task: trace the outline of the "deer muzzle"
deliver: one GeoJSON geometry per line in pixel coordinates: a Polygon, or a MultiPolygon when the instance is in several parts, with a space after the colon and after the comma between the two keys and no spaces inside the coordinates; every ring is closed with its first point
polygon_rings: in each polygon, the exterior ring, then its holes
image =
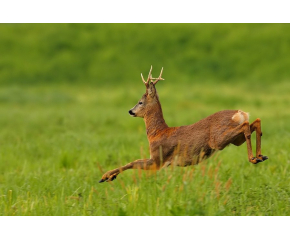
{"type": "Polygon", "coordinates": [[[133,109],[129,110],[129,114],[134,117],[136,117],[136,114],[131,110],[133,109]]]}

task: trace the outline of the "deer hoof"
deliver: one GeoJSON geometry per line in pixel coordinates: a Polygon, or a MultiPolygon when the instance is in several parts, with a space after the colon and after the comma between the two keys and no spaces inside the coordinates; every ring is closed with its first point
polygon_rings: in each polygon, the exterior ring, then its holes
{"type": "Polygon", "coordinates": [[[263,161],[264,160],[254,157],[249,161],[254,164],[258,164],[258,163],[263,161]]]}
{"type": "Polygon", "coordinates": [[[113,175],[109,176],[111,177],[107,177],[105,178],[100,180],[99,183],[106,182],[104,181],[109,182],[115,180],[117,178],[117,174],[113,175]]]}
{"type": "Polygon", "coordinates": [[[264,161],[264,160],[257,158],[256,159],[256,163],[259,163],[264,161]]]}
{"type": "Polygon", "coordinates": [[[100,183],[104,182],[108,179],[102,179],[98,182],[100,183]]]}
{"type": "Polygon", "coordinates": [[[252,157],[249,161],[254,164],[257,164],[258,162],[256,157],[252,157]]]}
{"type": "Polygon", "coordinates": [[[261,156],[263,161],[264,161],[268,159],[268,157],[267,156],[259,155],[260,158],[261,156]]]}
{"type": "Polygon", "coordinates": [[[111,177],[110,180],[111,181],[115,180],[117,177],[117,175],[115,175],[111,177]]]}
{"type": "Polygon", "coordinates": [[[256,164],[264,161],[268,159],[268,157],[267,156],[259,155],[259,158],[255,157],[253,157],[250,161],[251,163],[256,164]]]}

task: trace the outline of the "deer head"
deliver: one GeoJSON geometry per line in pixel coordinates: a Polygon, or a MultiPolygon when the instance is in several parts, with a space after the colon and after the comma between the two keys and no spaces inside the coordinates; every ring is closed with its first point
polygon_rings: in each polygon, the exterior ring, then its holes
{"type": "Polygon", "coordinates": [[[129,110],[129,114],[134,117],[139,117],[144,118],[145,115],[148,110],[152,110],[152,108],[158,103],[159,105],[159,100],[157,92],[155,86],[158,81],[163,80],[165,80],[160,76],[162,76],[163,68],[161,70],[160,74],[158,78],[152,78],[152,65],[151,67],[148,76],[147,80],[145,81],[141,72],[141,77],[144,84],[145,84],[146,90],[145,94],[142,97],[138,102],[133,108],[129,110]]]}

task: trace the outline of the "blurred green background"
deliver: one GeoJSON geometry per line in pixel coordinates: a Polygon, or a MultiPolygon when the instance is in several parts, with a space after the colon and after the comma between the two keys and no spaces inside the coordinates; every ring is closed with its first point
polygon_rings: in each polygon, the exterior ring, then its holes
{"type": "Polygon", "coordinates": [[[289,169],[290,157],[289,149],[290,143],[290,24],[0,24],[0,215],[290,215],[289,169]],[[225,109],[241,109],[250,113],[251,120],[262,118],[262,153],[270,157],[267,161],[254,166],[247,161],[246,146],[226,148],[217,156],[197,166],[178,169],[173,172],[158,172],[157,177],[138,178],[136,171],[127,171],[119,175],[115,182],[101,184],[97,183],[104,172],[149,155],[146,131],[143,120],[129,117],[128,110],[134,106],[145,91],[140,74],[146,75],[153,64],[153,77],[158,76],[160,69],[164,67],[163,77],[167,80],[158,83],[157,88],[167,124],[173,126],[190,124],[217,111],[225,109]]]}
{"type": "Polygon", "coordinates": [[[41,84],[58,83],[113,84],[129,82],[140,75],[140,71],[147,71],[152,63],[156,70],[163,66],[166,74],[173,81],[209,81],[220,82],[255,81],[268,82],[287,80],[289,76],[290,24],[0,24],[1,35],[0,42],[0,84],[41,84]]]}

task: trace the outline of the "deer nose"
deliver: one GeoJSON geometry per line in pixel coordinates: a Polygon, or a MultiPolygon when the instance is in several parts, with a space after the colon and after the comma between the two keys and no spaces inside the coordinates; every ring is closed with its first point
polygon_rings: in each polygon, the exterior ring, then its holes
{"type": "Polygon", "coordinates": [[[133,116],[135,115],[135,112],[134,114],[132,110],[129,110],[129,114],[133,116]]]}

